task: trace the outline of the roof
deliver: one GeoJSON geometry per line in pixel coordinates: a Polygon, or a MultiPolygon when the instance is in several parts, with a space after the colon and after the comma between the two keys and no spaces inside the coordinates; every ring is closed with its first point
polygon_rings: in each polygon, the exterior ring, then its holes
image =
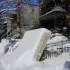
{"type": "Polygon", "coordinates": [[[58,17],[64,15],[62,14],[66,12],[65,9],[61,8],[63,7],[57,6],[55,7],[50,11],[41,16],[40,15],[40,19],[45,19],[43,18],[48,19],[55,17],[55,16],[58,17]]]}

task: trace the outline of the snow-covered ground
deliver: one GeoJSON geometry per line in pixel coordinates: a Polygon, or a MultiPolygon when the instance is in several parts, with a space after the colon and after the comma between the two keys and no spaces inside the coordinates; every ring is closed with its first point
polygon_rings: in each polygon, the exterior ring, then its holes
{"type": "Polygon", "coordinates": [[[52,50],[57,51],[57,47],[58,48],[70,47],[70,42],[67,37],[64,36],[58,33],[54,33],[56,34],[52,34],[51,37],[52,37],[47,43],[47,47],[49,47],[48,50],[54,49],[52,50]]]}
{"type": "Polygon", "coordinates": [[[9,45],[9,40],[5,39],[3,39],[0,44],[0,57],[4,52],[4,48],[8,43],[9,45]]]}
{"type": "Polygon", "coordinates": [[[10,41],[9,39],[2,39],[1,43],[0,43],[0,58],[1,58],[1,56],[5,55],[5,54],[9,54],[12,53],[12,51],[18,47],[20,39],[11,39],[10,41]],[[7,48],[8,50],[6,51],[7,48]],[[5,51],[7,52],[5,53],[5,51]],[[9,48],[9,49],[8,49],[9,48]]]}
{"type": "Polygon", "coordinates": [[[68,53],[64,53],[61,55],[57,57],[52,57],[54,58],[47,59],[41,62],[36,63],[30,66],[27,66],[23,68],[23,67],[20,69],[17,70],[70,70],[70,52],[68,53]]]}
{"type": "MultiPolygon", "coordinates": [[[[17,69],[18,70],[70,70],[70,52],[66,53],[64,53],[60,55],[57,57],[52,57],[48,59],[43,60],[45,61],[37,62],[37,61],[31,64],[26,66],[24,65],[19,66],[17,69]]],[[[55,34],[55,37],[51,38],[47,43],[47,44],[52,43],[60,42],[62,41],[66,41],[69,39],[64,36],[60,34],[55,34]]],[[[65,44],[62,45],[64,46],[60,46],[58,45],[59,46],[54,46],[53,49],[61,47],[65,47],[69,46],[70,48],[70,42],[69,42],[65,44]]],[[[27,64],[29,64],[28,61],[27,64]]],[[[26,57],[26,59],[27,59],[27,58],[26,57]]]]}
{"type": "MultiPolygon", "coordinates": [[[[6,65],[9,67],[5,69],[6,68],[2,69],[0,68],[0,70],[70,70],[70,50],[67,52],[66,53],[64,52],[60,55],[56,57],[52,57],[44,60],[45,61],[39,61],[31,60],[30,57],[31,52],[32,54],[32,49],[31,49],[27,51],[26,51],[23,56],[24,57],[20,58],[19,57],[20,61],[16,63],[16,66],[12,66],[15,68],[10,69],[9,65],[6,65]],[[22,59],[23,58],[25,59],[22,59]]],[[[69,39],[64,36],[60,34],[56,33],[57,34],[52,34],[50,40],[46,43],[48,44],[60,42],[64,41],[68,41],[69,42],[63,43],[63,46],[62,44],[60,45],[57,44],[57,46],[49,46],[48,50],[50,51],[52,49],[55,51],[57,51],[57,48],[61,48],[70,47],[70,42],[68,40],[69,39]]],[[[1,43],[0,43],[0,57],[4,57],[2,56],[1,56],[4,52],[5,53],[5,48],[6,50],[8,44],[9,44],[11,45],[8,46],[9,48],[8,52],[5,54],[3,55],[12,55],[8,53],[11,53],[9,52],[13,53],[14,50],[15,52],[15,49],[19,46],[20,48],[19,44],[20,46],[19,42],[20,44],[21,42],[22,41],[23,44],[23,40],[18,40],[18,42],[17,40],[15,44],[13,43],[10,44],[9,41],[10,40],[5,39],[4,40],[3,39],[1,43]],[[12,46],[13,44],[13,48],[12,46]]],[[[4,63],[2,59],[0,59],[0,60],[2,63],[4,67],[5,67],[4,63]]],[[[1,67],[1,63],[0,66],[1,67]]],[[[13,60],[13,57],[12,58],[13,60]]]]}
{"type": "Polygon", "coordinates": [[[68,40],[68,38],[58,33],[53,34],[51,35],[51,39],[46,43],[48,44],[55,43],[68,40]]]}

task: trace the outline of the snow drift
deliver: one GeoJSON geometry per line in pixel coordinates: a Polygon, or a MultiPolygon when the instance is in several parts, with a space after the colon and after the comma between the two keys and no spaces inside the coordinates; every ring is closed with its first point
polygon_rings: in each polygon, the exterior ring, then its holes
{"type": "Polygon", "coordinates": [[[39,60],[43,51],[46,46],[46,43],[50,37],[51,33],[50,31],[44,28],[40,28],[42,29],[38,29],[29,31],[26,32],[23,38],[20,42],[19,46],[15,49],[16,50],[12,52],[8,57],[7,53],[6,55],[1,58],[3,59],[0,59],[0,70],[16,70],[20,68],[22,68],[22,64],[24,68],[25,66],[30,65],[31,65],[37,61],[38,60],[39,60]]]}

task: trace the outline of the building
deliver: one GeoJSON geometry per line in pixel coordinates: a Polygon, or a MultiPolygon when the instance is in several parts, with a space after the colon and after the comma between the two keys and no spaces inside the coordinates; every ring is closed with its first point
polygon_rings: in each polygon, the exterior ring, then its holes
{"type": "Polygon", "coordinates": [[[19,17],[20,15],[19,19],[20,18],[19,22],[20,20],[20,26],[21,30],[20,28],[21,36],[22,37],[25,32],[26,31],[38,28],[39,26],[39,6],[38,5],[30,4],[22,3],[20,4],[20,8],[19,15],[20,13],[19,17]]]}
{"type": "MultiPolygon", "coordinates": [[[[70,22],[66,21],[67,17],[66,18],[67,15],[70,16],[70,12],[69,14],[70,10],[70,0],[40,0],[39,4],[40,6],[40,22],[42,27],[47,27],[45,28],[51,29],[57,26],[58,28],[62,28],[65,27],[63,26],[68,27],[69,23],[70,22]],[[68,22],[68,23],[67,24],[67,22],[68,22]]],[[[69,26],[69,28],[70,28],[70,27],[69,26]]]]}

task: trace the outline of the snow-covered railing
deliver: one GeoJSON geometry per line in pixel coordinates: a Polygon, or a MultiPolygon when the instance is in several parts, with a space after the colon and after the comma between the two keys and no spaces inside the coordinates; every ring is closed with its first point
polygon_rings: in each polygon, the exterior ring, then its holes
{"type": "Polygon", "coordinates": [[[57,51],[52,51],[54,50],[48,51],[50,50],[44,50],[44,51],[40,60],[41,61],[45,59],[52,58],[52,57],[56,57],[62,54],[62,53],[66,53],[70,52],[70,47],[68,45],[67,47],[59,48],[57,48],[57,51]]]}
{"type": "Polygon", "coordinates": [[[63,46],[65,44],[70,42],[69,40],[64,40],[66,41],[62,41],[54,43],[46,44],[46,48],[45,49],[49,48],[50,47],[59,46],[63,46]]]}
{"type": "Polygon", "coordinates": [[[47,44],[45,49],[44,50],[42,55],[41,60],[47,59],[52,57],[56,57],[63,53],[67,53],[70,52],[70,46],[69,45],[67,46],[64,45],[70,42],[69,40],[65,40],[67,41],[56,42],[56,43],[47,44]],[[50,47],[51,49],[49,49],[50,47]],[[52,47],[53,48],[51,48],[51,47],[52,47]],[[54,48],[55,47],[57,48],[54,48]]]}

